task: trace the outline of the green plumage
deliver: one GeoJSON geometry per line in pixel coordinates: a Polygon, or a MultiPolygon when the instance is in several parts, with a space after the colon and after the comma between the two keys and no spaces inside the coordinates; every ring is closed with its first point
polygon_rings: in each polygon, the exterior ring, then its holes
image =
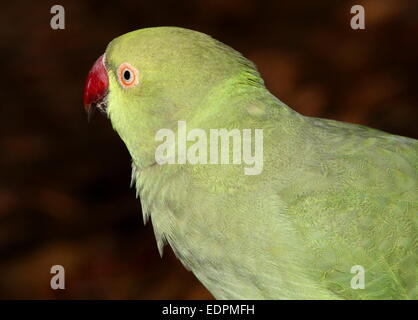
{"type": "Polygon", "coordinates": [[[180,260],[219,299],[417,299],[418,144],[416,140],[389,134],[361,126],[329,120],[306,117],[295,112],[269,93],[254,66],[237,52],[204,34],[180,28],[150,28],[129,33],[111,41],[106,52],[106,65],[109,76],[108,113],[113,126],[125,143],[133,159],[133,177],[141,201],[145,222],[150,216],[161,253],[165,242],[169,243],[180,260]],[[187,128],[264,129],[264,156],[263,171],[258,175],[244,175],[243,165],[184,164],[180,165],[155,165],[155,148],[162,142],[154,141],[155,133],[162,128],[176,129],[179,120],[187,121],[187,128]],[[126,61],[139,70],[139,85],[125,90],[117,80],[117,67],[126,61]],[[365,268],[365,289],[352,289],[350,280],[356,275],[349,271],[355,264],[365,268]]]}

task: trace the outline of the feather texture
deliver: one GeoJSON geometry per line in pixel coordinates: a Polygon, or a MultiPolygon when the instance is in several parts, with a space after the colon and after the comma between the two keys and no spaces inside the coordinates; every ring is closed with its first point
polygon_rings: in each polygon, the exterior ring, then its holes
{"type": "Polygon", "coordinates": [[[109,115],[114,127],[126,144],[133,158],[133,180],[142,204],[144,222],[151,218],[160,253],[167,242],[177,256],[218,299],[417,299],[418,144],[416,140],[389,134],[362,126],[323,119],[305,117],[292,110],[268,92],[254,66],[237,52],[205,35],[180,28],[153,28],[138,31],[114,40],[106,53],[110,70],[109,115]],[[243,165],[214,165],[208,164],[156,165],[154,157],[155,147],[154,134],[159,128],[172,128],[180,120],[186,120],[189,128],[263,129],[264,138],[264,166],[260,175],[243,175],[243,165]],[[119,88],[112,69],[125,60],[137,66],[143,74],[143,82],[136,91],[126,92],[119,88]],[[350,269],[358,264],[365,269],[365,289],[355,289],[350,285],[354,275],[350,269]],[[173,79],[165,81],[167,71],[173,79]]]}

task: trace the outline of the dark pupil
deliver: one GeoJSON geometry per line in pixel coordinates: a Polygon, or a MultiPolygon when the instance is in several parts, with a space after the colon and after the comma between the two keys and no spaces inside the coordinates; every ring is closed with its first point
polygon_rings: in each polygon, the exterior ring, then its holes
{"type": "Polygon", "coordinates": [[[130,71],[126,70],[125,72],[124,70],[123,76],[126,81],[129,81],[131,77],[131,75],[130,71]]]}

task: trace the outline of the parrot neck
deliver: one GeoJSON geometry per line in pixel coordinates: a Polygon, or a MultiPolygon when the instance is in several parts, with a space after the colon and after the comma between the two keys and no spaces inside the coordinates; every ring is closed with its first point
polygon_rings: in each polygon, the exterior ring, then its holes
{"type": "MultiPolygon", "coordinates": [[[[211,139],[213,131],[228,130],[228,131],[237,130],[242,138],[244,130],[251,131],[251,139],[255,140],[256,131],[268,131],[272,120],[280,128],[285,129],[286,125],[291,118],[295,120],[302,119],[301,115],[289,108],[274,96],[263,86],[251,84],[237,85],[237,79],[232,79],[211,91],[202,101],[199,108],[195,108],[193,112],[186,113],[172,118],[167,128],[158,128],[154,134],[152,143],[149,143],[147,148],[139,147],[129,148],[135,168],[135,176],[143,170],[148,169],[152,170],[164,164],[169,164],[181,170],[182,166],[190,163],[188,155],[192,147],[205,140],[207,164],[212,154],[210,147],[212,143],[211,139]],[[199,137],[195,137],[195,132],[199,132],[199,137]]],[[[283,131],[290,132],[291,129],[283,131]]]]}
{"type": "MultiPolygon", "coordinates": [[[[241,130],[250,129],[261,129],[269,127],[272,120],[280,127],[285,127],[287,120],[291,117],[299,115],[273,96],[265,87],[263,81],[256,70],[251,68],[242,68],[237,72],[213,84],[208,84],[203,90],[185,91],[185,95],[178,96],[173,92],[159,96],[155,92],[152,100],[147,101],[148,94],[141,97],[142,105],[147,105],[147,108],[134,106],[128,101],[120,102],[120,97],[114,94],[118,92],[117,88],[110,88],[114,90],[113,100],[108,102],[111,110],[113,105],[126,110],[123,114],[116,112],[112,115],[112,122],[128,149],[138,171],[154,166],[156,162],[156,151],[165,140],[168,134],[158,136],[161,131],[172,132],[174,136],[175,147],[179,147],[179,123],[184,122],[187,129],[186,136],[193,130],[205,131],[205,136],[209,136],[209,131],[213,129],[241,130]],[[154,112],[147,114],[147,121],[142,121],[143,117],[138,117],[137,109],[148,109],[154,112]],[[132,118],[139,119],[132,122],[132,118]],[[134,135],[133,131],[139,133],[134,135]]],[[[193,144],[193,140],[186,143],[193,144]]]]}

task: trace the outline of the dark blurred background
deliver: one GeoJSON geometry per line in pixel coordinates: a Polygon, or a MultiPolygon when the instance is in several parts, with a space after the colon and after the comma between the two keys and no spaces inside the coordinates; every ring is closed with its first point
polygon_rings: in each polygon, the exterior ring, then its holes
{"type": "Polygon", "coordinates": [[[81,102],[85,77],[95,59],[103,53],[108,42],[117,36],[136,29],[153,26],[182,26],[207,33],[238,50],[256,63],[270,90],[283,101],[305,115],[324,117],[367,125],[396,134],[418,138],[417,69],[418,47],[418,2],[401,0],[337,1],[333,0],[261,1],[257,0],[133,1],[23,1],[1,2],[0,31],[1,156],[0,203],[0,298],[36,298],[195,299],[212,297],[191,273],[185,270],[166,246],[163,260],[159,257],[151,225],[143,226],[139,200],[135,199],[135,191],[129,187],[131,166],[129,154],[107,120],[99,116],[88,123],[81,102]],[[64,265],[66,272],[66,290],[51,290],[50,285],[50,267],[56,264],[64,265]],[[66,29],[57,31],[50,28],[50,7],[55,4],[63,5],[66,11],[66,29]],[[350,7],[355,4],[363,4],[366,12],[366,30],[350,29],[350,7]]]}

